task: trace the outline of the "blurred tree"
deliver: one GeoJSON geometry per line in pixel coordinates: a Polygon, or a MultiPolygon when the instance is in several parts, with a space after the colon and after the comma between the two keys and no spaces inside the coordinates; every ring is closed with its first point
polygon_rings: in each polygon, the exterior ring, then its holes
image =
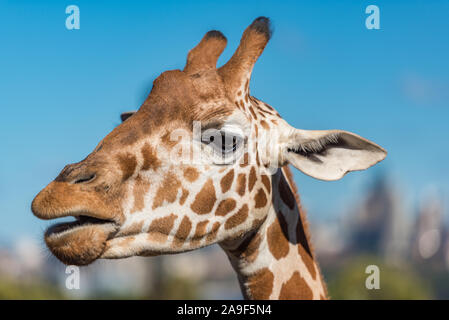
{"type": "Polygon", "coordinates": [[[189,300],[194,299],[198,299],[200,298],[196,289],[198,284],[186,278],[182,277],[168,276],[162,280],[158,291],[152,291],[148,299],[176,300],[177,299],[185,299],[189,300]]]}
{"type": "Polygon", "coordinates": [[[394,267],[387,265],[379,260],[379,258],[370,256],[361,256],[349,260],[345,263],[335,272],[329,273],[328,286],[329,294],[332,299],[400,299],[432,299],[434,294],[430,285],[426,283],[410,269],[394,267]],[[380,271],[380,289],[372,289],[370,290],[365,287],[365,282],[369,274],[365,273],[365,270],[368,265],[375,265],[379,267],[380,271]]]}
{"type": "Polygon", "coordinates": [[[28,283],[19,282],[11,279],[4,278],[0,278],[0,300],[11,299],[39,300],[54,299],[65,299],[65,297],[61,291],[57,288],[51,285],[37,281],[28,283]]]}

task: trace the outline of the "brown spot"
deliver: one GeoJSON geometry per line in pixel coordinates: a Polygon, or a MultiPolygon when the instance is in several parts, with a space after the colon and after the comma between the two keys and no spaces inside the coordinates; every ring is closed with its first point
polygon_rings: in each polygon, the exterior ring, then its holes
{"type": "Polygon", "coordinates": [[[274,109],[269,105],[265,103],[264,102],[265,108],[266,106],[269,110],[274,111],[274,109]]]}
{"type": "Polygon", "coordinates": [[[120,232],[120,236],[122,237],[136,234],[141,233],[144,222],[145,221],[139,221],[141,222],[136,222],[131,225],[122,232],[120,232]]]}
{"type": "Polygon", "coordinates": [[[152,240],[159,242],[165,242],[168,234],[169,234],[172,229],[177,216],[173,213],[168,216],[160,218],[153,220],[148,230],[149,235],[149,239],[152,240]]]}
{"type": "Polygon", "coordinates": [[[209,220],[204,220],[206,221],[202,221],[197,224],[195,232],[192,238],[192,244],[195,245],[205,236],[206,232],[206,228],[209,222],[209,220]]]}
{"type": "Polygon", "coordinates": [[[259,219],[255,219],[253,220],[251,228],[252,230],[260,227],[263,222],[265,221],[267,216],[263,216],[265,217],[259,219]]]}
{"type": "Polygon", "coordinates": [[[149,144],[145,143],[141,150],[144,162],[143,163],[142,170],[148,170],[150,169],[155,170],[160,167],[161,163],[156,154],[155,150],[149,144]]]}
{"type": "Polygon", "coordinates": [[[264,129],[269,130],[270,128],[266,121],[262,120],[261,119],[260,123],[264,129]]]}
{"type": "Polygon", "coordinates": [[[241,96],[242,95],[242,91],[240,89],[237,93],[238,96],[241,96]]]}
{"type": "Polygon", "coordinates": [[[279,124],[278,123],[275,119],[272,119],[271,122],[275,125],[279,124]]]}
{"type": "Polygon", "coordinates": [[[258,136],[258,126],[253,127],[255,128],[256,139],[258,136]]]}
{"type": "Polygon", "coordinates": [[[258,110],[263,113],[270,115],[273,115],[271,111],[263,108],[262,107],[261,105],[258,105],[258,110]]]}
{"type": "Polygon", "coordinates": [[[121,171],[122,171],[122,180],[124,181],[130,178],[133,174],[135,170],[137,165],[137,161],[135,156],[129,153],[125,153],[127,154],[119,154],[117,157],[121,171]]]}
{"type": "Polygon", "coordinates": [[[303,261],[310,273],[313,279],[317,278],[316,277],[316,272],[313,257],[304,228],[302,221],[301,216],[299,216],[296,230],[296,234],[298,253],[301,257],[303,261]]]}
{"type": "Polygon", "coordinates": [[[176,233],[174,239],[174,246],[176,247],[180,247],[185,241],[189,234],[192,227],[192,224],[190,220],[187,216],[184,216],[183,220],[182,220],[176,233]]]}
{"type": "Polygon", "coordinates": [[[120,239],[118,244],[115,244],[115,246],[124,247],[129,247],[130,243],[134,241],[135,239],[135,237],[133,236],[128,236],[121,239],[120,239]]]}
{"type": "Polygon", "coordinates": [[[273,289],[274,275],[268,268],[264,268],[259,270],[252,275],[248,277],[247,282],[248,289],[249,295],[252,299],[259,300],[264,300],[269,299],[273,289]]]}
{"type": "Polygon", "coordinates": [[[277,218],[270,226],[267,231],[267,241],[269,249],[273,256],[278,260],[288,255],[289,249],[288,231],[288,227],[282,214],[283,213],[278,213],[277,218]]]}
{"type": "Polygon", "coordinates": [[[134,197],[134,204],[131,213],[133,213],[137,211],[141,211],[144,207],[144,201],[145,195],[149,188],[150,184],[149,182],[145,180],[139,175],[136,178],[133,191],[134,197]]]}
{"type": "Polygon", "coordinates": [[[120,139],[120,143],[124,145],[130,145],[137,141],[138,139],[138,135],[136,131],[134,130],[129,130],[131,131],[123,132],[124,136],[120,139]]]}
{"type": "Polygon", "coordinates": [[[257,179],[256,175],[256,171],[254,167],[255,166],[252,166],[250,171],[248,185],[250,193],[251,192],[255,184],[257,179]]]}
{"type": "Polygon", "coordinates": [[[231,188],[234,177],[234,169],[231,169],[221,180],[220,184],[221,186],[222,193],[224,193],[226,192],[231,188]]]}
{"type": "Polygon", "coordinates": [[[180,205],[183,205],[189,194],[189,191],[183,188],[182,190],[182,194],[180,200],[180,205]]]}
{"type": "Polygon", "coordinates": [[[265,193],[263,189],[261,188],[260,188],[255,196],[255,208],[260,208],[264,207],[267,203],[267,198],[265,193]]]}
{"type": "Polygon", "coordinates": [[[262,182],[266,188],[268,193],[272,192],[271,191],[271,182],[267,175],[262,175],[261,178],[262,182]]]}
{"type": "Polygon", "coordinates": [[[240,167],[246,167],[249,163],[249,154],[246,152],[240,162],[240,167]]]}
{"type": "Polygon", "coordinates": [[[245,97],[245,100],[248,104],[249,102],[249,97],[247,94],[245,97]]]}
{"type": "Polygon", "coordinates": [[[241,108],[238,101],[236,101],[234,102],[238,109],[242,109],[241,108]]]}
{"type": "Polygon", "coordinates": [[[198,173],[197,169],[196,169],[192,167],[189,167],[184,170],[184,177],[190,182],[194,182],[199,177],[199,173],[198,173]]]}
{"type": "Polygon", "coordinates": [[[239,195],[242,196],[244,195],[246,188],[246,174],[242,173],[243,174],[239,174],[237,178],[237,185],[236,190],[239,195]]]}
{"type": "Polygon", "coordinates": [[[216,211],[215,210],[215,215],[222,216],[224,216],[233,210],[236,206],[236,202],[234,199],[230,198],[228,199],[226,199],[220,202],[216,211]]]}
{"type": "Polygon", "coordinates": [[[207,242],[209,242],[213,241],[216,237],[219,229],[221,225],[219,222],[215,222],[212,227],[210,232],[207,237],[207,242]]]}
{"type": "Polygon", "coordinates": [[[164,201],[169,203],[173,203],[176,199],[178,193],[178,189],[181,187],[181,183],[173,173],[169,172],[164,179],[161,185],[158,189],[154,200],[152,208],[154,209],[163,205],[164,201]]]}
{"type": "Polygon", "coordinates": [[[285,175],[282,175],[279,182],[279,190],[280,196],[284,203],[291,209],[293,209],[295,205],[295,198],[284,176],[285,175]]]}
{"type": "Polygon", "coordinates": [[[281,300],[310,300],[314,297],[312,291],[308,285],[305,281],[300,275],[298,271],[295,271],[290,279],[282,285],[279,298],[281,300]]]}
{"type": "Polygon", "coordinates": [[[208,179],[201,190],[196,196],[194,201],[191,206],[191,209],[198,214],[205,214],[210,213],[217,199],[216,198],[215,190],[212,179],[208,179]]]}
{"type": "Polygon", "coordinates": [[[167,147],[172,148],[180,141],[176,140],[173,140],[171,136],[171,131],[166,131],[166,132],[161,138],[162,143],[164,143],[167,147]]]}
{"type": "Polygon", "coordinates": [[[257,151],[258,149],[256,145],[256,165],[259,166],[260,166],[259,152],[257,151]]]}
{"type": "MultiPolygon", "coordinates": [[[[252,132],[252,137],[253,139],[257,139],[256,133],[254,129],[252,132]]],[[[257,148],[254,149],[257,150],[257,148]]]]}
{"type": "Polygon", "coordinates": [[[256,119],[257,119],[257,116],[253,108],[251,107],[253,106],[249,106],[249,109],[251,113],[253,118],[256,119]]]}
{"type": "Polygon", "coordinates": [[[241,224],[247,219],[248,215],[248,208],[247,204],[244,204],[239,210],[239,211],[228,219],[225,224],[225,229],[227,230],[235,227],[241,224]]]}

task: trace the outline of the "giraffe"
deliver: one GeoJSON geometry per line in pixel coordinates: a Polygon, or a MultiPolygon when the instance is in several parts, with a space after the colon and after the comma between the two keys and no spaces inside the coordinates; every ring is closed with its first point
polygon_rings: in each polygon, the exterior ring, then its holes
{"type": "Polygon", "coordinates": [[[58,176],[34,197],[31,208],[36,217],[47,220],[70,216],[76,220],[49,226],[44,235],[45,243],[51,252],[64,264],[87,265],[99,259],[115,259],[133,256],[151,256],[184,252],[217,243],[227,255],[237,275],[244,299],[328,299],[326,287],[311,244],[307,221],[289,168],[290,164],[309,176],[324,180],[338,180],[348,172],[366,169],[384,159],[387,152],[376,144],[353,133],[340,130],[303,130],[292,127],[269,105],[250,95],[249,84],[253,67],[271,37],[270,20],[259,16],[244,32],[238,47],[228,62],[217,69],[217,60],[228,42],[220,31],[209,31],[195,48],[189,51],[184,69],[163,72],[154,82],[152,90],[138,111],[121,115],[123,122],[111,131],[83,161],[65,166],[58,176]]]}

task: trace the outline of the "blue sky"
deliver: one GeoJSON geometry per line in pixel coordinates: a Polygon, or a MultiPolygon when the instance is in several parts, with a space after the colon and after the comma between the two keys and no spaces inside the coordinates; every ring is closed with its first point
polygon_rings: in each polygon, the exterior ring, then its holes
{"type": "Polygon", "coordinates": [[[155,77],[165,70],[183,68],[187,52],[211,29],[221,30],[228,39],[228,46],[218,63],[227,61],[237,46],[243,31],[256,17],[263,15],[271,17],[274,27],[274,35],[255,67],[251,84],[251,94],[270,104],[294,126],[304,129],[342,129],[355,132],[385,147],[389,152],[388,158],[377,167],[365,172],[352,173],[337,182],[319,182],[296,171],[295,177],[310,219],[336,219],[348,204],[359,196],[379,172],[384,172],[401,187],[405,200],[413,205],[428,186],[436,186],[448,200],[449,196],[449,169],[448,165],[449,113],[449,1],[362,1],[277,1],[165,1],[161,2],[119,1],[0,1],[0,90],[2,155],[0,159],[0,211],[4,221],[0,226],[0,242],[9,242],[23,236],[41,239],[43,229],[48,223],[39,221],[31,215],[30,204],[35,194],[54,178],[65,165],[83,159],[118,122],[120,112],[138,108],[148,93],[155,77]],[[79,5],[81,16],[81,29],[69,31],[65,27],[65,7],[71,4],[79,5]],[[380,9],[380,30],[366,30],[365,25],[365,7],[375,3],[380,9]]]}

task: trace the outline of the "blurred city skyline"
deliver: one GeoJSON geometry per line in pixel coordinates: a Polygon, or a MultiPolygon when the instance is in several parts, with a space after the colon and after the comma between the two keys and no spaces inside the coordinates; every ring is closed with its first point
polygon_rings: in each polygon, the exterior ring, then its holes
{"type": "MultiPolygon", "coordinates": [[[[403,207],[403,196],[385,175],[380,174],[366,187],[366,193],[345,212],[340,212],[338,219],[330,223],[315,221],[312,225],[312,239],[318,260],[329,288],[331,299],[447,299],[449,295],[449,224],[442,221],[443,211],[441,194],[429,192],[412,211],[413,215],[403,207]],[[364,286],[367,266],[374,264],[380,268],[381,290],[367,290],[364,286]]],[[[25,298],[55,298],[80,299],[101,298],[168,299],[242,299],[236,275],[224,252],[216,245],[182,254],[153,257],[135,257],[117,260],[101,260],[79,270],[79,290],[69,290],[65,285],[70,274],[56,258],[44,253],[35,241],[23,237],[10,248],[0,247],[0,299],[25,298]]]]}
{"type": "Polygon", "coordinates": [[[170,69],[183,68],[188,52],[209,29],[221,30],[228,39],[228,46],[219,61],[219,66],[227,61],[238,44],[242,31],[256,16],[265,15],[273,20],[274,35],[255,67],[251,83],[251,94],[270,104],[293,126],[304,129],[342,129],[355,132],[383,146],[389,153],[385,161],[367,171],[351,173],[338,182],[317,181],[293,170],[302,201],[310,220],[335,220],[365,194],[364,187],[381,174],[385,174],[402,192],[402,204],[410,215],[423,195],[434,189],[441,195],[445,220],[449,188],[448,149],[440,147],[449,137],[449,95],[449,65],[445,63],[449,52],[449,22],[447,16],[449,4],[442,1],[410,1],[406,3],[381,1],[375,3],[346,1],[321,5],[310,3],[257,1],[220,3],[216,2],[112,3],[77,1],[81,16],[81,29],[69,31],[65,27],[65,4],[48,1],[26,1],[21,3],[5,2],[0,3],[0,39],[3,44],[0,54],[0,103],[4,114],[0,134],[5,155],[0,158],[0,209],[7,222],[0,225],[0,243],[11,244],[26,237],[40,242],[46,223],[34,218],[29,206],[36,193],[52,180],[66,164],[79,161],[92,151],[98,142],[119,123],[119,113],[138,108],[150,90],[152,81],[162,72],[170,69]],[[380,8],[381,30],[365,29],[365,7],[374,3],[380,8]]]}

